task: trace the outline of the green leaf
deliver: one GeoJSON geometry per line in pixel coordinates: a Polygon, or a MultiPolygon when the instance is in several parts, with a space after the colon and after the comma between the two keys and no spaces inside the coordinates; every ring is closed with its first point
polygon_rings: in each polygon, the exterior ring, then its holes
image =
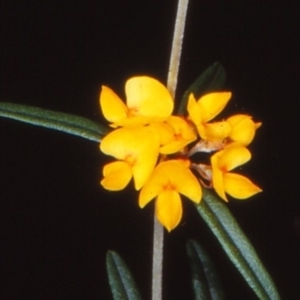
{"type": "Polygon", "coordinates": [[[193,93],[197,100],[201,96],[207,93],[217,91],[222,89],[225,83],[226,77],[226,73],[224,68],[219,62],[215,62],[202,73],[190,86],[186,91],[183,96],[177,113],[184,116],[187,112],[186,108],[187,108],[188,99],[190,94],[193,93]]]}
{"type": "Polygon", "coordinates": [[[195,299],[198,300],[221,300],[225,299],[223,291],[218,277],[216,271],[215,267],[210,258],[204,249],[194,240],[189,240],[187,243],[187,250],[192,276],[192,282],[194,291],[195,299]]]}
{"type": "Polygon", "coordinates": [[[50,110],[47,110],[36,107],[24,105],[10,103],[0,102],[0,116],[13,119],[38,126],[40,126],[60,131],[79,136],[83,138],[91,140],[96,142],[100,142],[102,137],[108,132],[107,128],[95,122],[88,119],[82,117],[50,110]]]}
{"type": "Polygon", "coordinates": [[[204,189],[203,199],[200,204],[196,205],[197,210],[208,225],[221,244],[224,250],[232,262],[242,275],[248,284],[255,292],[259,299],[278,300],[280,297],[270,276],[259,259],[255,250],[239,226],[237,222],[221,199],[205,189],[204,189]]]}
{"type": "Polygon", "coordinates": [[[114,300],[140,300],[142,299],[134,281],[130,272],[124,261],[122,259],[116,252],[112,251],[108,251],[106,258],[106,265],[108,274],[109,282],[114,300]]]}

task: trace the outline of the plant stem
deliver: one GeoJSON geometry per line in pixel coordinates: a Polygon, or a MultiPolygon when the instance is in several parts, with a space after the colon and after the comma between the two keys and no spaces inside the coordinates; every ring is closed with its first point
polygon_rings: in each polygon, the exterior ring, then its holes
{"type": "Polygon", "coordinates": [[[156,214],[154,214],[154,223],[153,244],[153,254],[152,275],[152,300],[161,300],[162,298],[162,272],[163,252],[163,247],[164,231],[163,227],[159,222],[156,217],[156,214]]]}
{"type": "Polygon", "coordinates": [[[177,83],[179,69],[181,53],[182,49],[182,43],[184,35],[184,31],[186,18],[188,3],[189,0],[178,0],[177,12],[174,31],[171,51],[167,83],[167,87],[173,97],[175,98],[177,83]]]}
{"type": "MultiPolygon", "coordinates": [[[[167,83],[167,87],[173,98],[175,98],[177,83],[178,74],[181,54],[185,23],[188,4],[188,0],[178,0],[178,4],[175,24],[170,58],[168,76],[167,83]]],[[[153,253],[152,276],[152,300],[162,300],[162,281],[163,259],[163,244],[164,234],[163,227],[158,221],[154,212],[154,222],[153,245],[153,253]]]]}

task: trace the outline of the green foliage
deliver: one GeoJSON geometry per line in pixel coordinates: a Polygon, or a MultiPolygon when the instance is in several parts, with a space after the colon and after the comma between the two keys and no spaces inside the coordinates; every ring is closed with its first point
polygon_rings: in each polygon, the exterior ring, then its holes
{"type": "Polygon", "coordinates": [[[248,284],[253,290],[255,292],[259,299],[278,300],[280,297],[270,276],[259,259],[255,250],[239,226],[237,222],[221,199],[208,190],[204,189],[203,199],[200,204],[196,205],[197,210],[208,225],[221,244],[224,250],[232,262],[242,275],[248,284]]]}
{"type": "Polygon", "coordinates": [[[27,123],[52,129],[79,136],[83,138],[97,142],[100,142],[102,137],[108,132],[108,129],[104,126],[90,120],[82,117],[49,110],[42,109],[37,107],[16,104],[10,103],[0,102],[0,116],[13,119],[27,123]]]}
{"type": "Polygon", "coordinates": [[[112,251],[108,251],[106,258],[106,264],[109,281],[110,286],[113,297],[114,300],[140,300],[142,299],[134,281],[130,272],[127,266],[120,256],[116,252],[112,251]]]}
{"type": "Polygon", "coordinates": [[[223,291],[218,277],[214,266],[210,258],[204,249],[197,242],[193,240],[189,240],[187,243],[187,251],[192,277],[192,283],[194,291],[195,300],[221,300],[225,299],[223,291]]]}

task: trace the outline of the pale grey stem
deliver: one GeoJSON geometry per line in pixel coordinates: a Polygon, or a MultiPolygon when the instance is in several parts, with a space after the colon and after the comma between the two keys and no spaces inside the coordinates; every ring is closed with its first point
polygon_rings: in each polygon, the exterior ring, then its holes
{"type": "Polygon", "coordinates": [[[186,18],[188,3],[189,0],[179,0],[177,10],[176,21],[173,36],[173,38],[169,66],[167,85],[168,89],[173,97],[175,97],[179,69],[181,53],[182,49],[182,41],[183,41],[186,18]]]}
{"type": "MultiPolygon", "coordinates": [[[[178,0],[177,12],[174,31],[171,51],[167,83],[167,87],[173,97],[175,97],[180,60],[185,23],[188,4],[188,0],[178,0]]],[[[152,276],[152,300],[162,300],[162,281],[163,259],[163,248],[164,230],[162,225],[158,221],[154,213],[154,222],[153,245],[153,253],[152,276]]]]}
{"type": "Polygon", "coordinates": [[[161,300],[162,298],[162,270],[163,264],[162,266],[163,258],[163,247],[164,231],[163,227],[159,222],[154,213],[154,224],[153,245],[153,254],[152,275],[152,300],[161,300]]]}

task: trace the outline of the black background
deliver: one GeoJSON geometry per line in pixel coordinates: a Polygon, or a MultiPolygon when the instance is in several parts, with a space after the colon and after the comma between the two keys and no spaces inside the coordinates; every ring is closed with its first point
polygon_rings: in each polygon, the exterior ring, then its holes
{"type": "MultiPolygon", "coordinates": [[[[100,153],[97,143],[61,133],[0,118],[1,141],[0,154],[0,215],[1,228],[0,245],[1,299],[111,299],[105,268],[105,256],[108,248],[119,252],[130,267],[145,299],[150,299],[151,243],[153,203],[142,210],[138,209],[136,192],[129,188],[122,192],[110,193],[100,188],[101,168],[107,159],[100,153]]],[[[228,205],[254,246],[273,278],[283,299],[300,299],[299,276],[300,271],[299,138],[299,70],[300,36],[296,1],[224,1],[190,0],[178,88],[177,99],[202,71],[218,59],[224,66],[228,74],[227,87],[234,95],[224,114],[247,113],[264,122],[250,148],[254,157],[241,171],[263,188],[264,192],[246,201],[231,200],[228,205]]],[[[124,81],[131,76],[146,74],[166,82],[171,39],[176,8],[176,0],[84,1],[29,0],[25,1],[3,0],[0,5],[1,22],[0,70],[1,74],[0,99],[79,115],[104,123],[99,107],[98,98],[101,84],[107,84],[123,97],[124,81]]],[[[197,239],[212,256],[221,277],[227,299],[257,299],[229,261],[203,221],[199,218],[192,205],[185,200],[183,220],[177,229],[165,236],[164,299],[193,299],[184,242],[190,238],[197,239]]]]}

